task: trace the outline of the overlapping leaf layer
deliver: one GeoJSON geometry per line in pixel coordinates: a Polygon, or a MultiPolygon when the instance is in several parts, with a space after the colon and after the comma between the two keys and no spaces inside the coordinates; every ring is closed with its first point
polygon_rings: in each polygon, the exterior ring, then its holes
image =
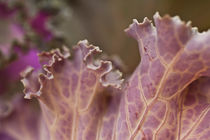
{"type": "MultiPolygon", "coordinates": [[[[44,68],[34,71],[31,67],[22,73],[23,79],[22,81],[25,87],[25,98],[29,99],[33,97],[37,98],[40,104],[42,111],[41,115],[37,115],[35,120],[27,119],[27,111],[25,116],[28,121],[20,124],[19,128],[25,128],[23,132],[27,133],[28,139],[51,140],[156,140],[207,140],[210,136],[210,40],[210,32],[199,33],[196,29],[191,27],[189,23],[185,24],[177,17],[172,18],[167,15],[161,18],[157,12],[154,16],[155,28],[152,24],[146,17],[142,23],[138,23],[136,20],[126,29],[126,33],[136,39],[138,43],[141,57],[141,62],[131,76],[123,82],[122,75],[110,61],[102,60],[94,57],[102,51],[98,47],[91,45],[86,41],[81,41],[73,48],[73,56],[69,58],[70,54],[64,46],[63,53],[58,49],[39,54],[40,61],[44,68]],[[26,127],[27,123],[36,125],[33,129],[26,127]],[[33,133],[37,133],[35,137],[33,133]]],[[[23,134],[13,131],[14,127],[6,126],[10,123],[5,123],[5,132],[0,135],[0,137],[7,136],[11,136],[19,140],[23,134]]],[[[24,109],[21,114],[25,113],[24,109]]]]}

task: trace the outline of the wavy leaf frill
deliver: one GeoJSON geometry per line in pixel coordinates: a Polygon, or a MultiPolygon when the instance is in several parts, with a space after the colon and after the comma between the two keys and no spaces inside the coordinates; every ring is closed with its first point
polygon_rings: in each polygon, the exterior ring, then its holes
{"type": "Polygon", "coordinates": [[[33,69],[30,67],[21,74],[24,78],[22,81],[25,87],[25,98],[38,97],[43,113],[43,119],[46,124],[46,133],[51,137],[47,139],[77,139],[77,138],[84,139],[95,139],[98,137],[95,132],[100,129],[105,115],[112,117],[111,119],[116,118],[115,114],[108,114],[112,110],[117,110],[109,104],[116,104],[120,95],[117,93],[122,84],[123,80],[119,71],[114,69],[112,63],[109,61],[99,60],[94,58],[95,55],[101,52],[101,51],[98,47],[91,45],[90,46],[86,40],[79,42],[77,46],[73,48],[74,54],[72,60],[67,59],[70,55],[70,54],[65,46],[62,53],[59,49],[39,54],[40,62],[44,65],[42,70],[33,72],[33,69]],[[116,93],[110,93],[115,91],[116,93]],[[91,127],[91,130],[87,129],[91,127]]]}
{"type": "Polygon", "coordinates": [[[94,55],[102,51],[99,48],[88,44],[87,41],[81,41],[74,49],[74,56],[72,60],[66,59],[70,56],[66,48],[62,54],[59,49],[48,52],[44,52],[39,55],[40,61],[43,65],[43,69],[38,71],[29,68],[22,74],[24,78],[22,81],[25,87],[25,98],[30,98],[35,97],[39,100],[42,111],[41,121],[42,123],[42,132],[39,139],[62,140],[126,140],[160,140],[164,139],[179,140],[207,140],[210,136],[210,57],[210,32],[198,33],[196,29],[191,27],[189,23],[185,24],[177,17],[172,18],[167,15],[161,18],[157,12],[154,16],[155,28],[152,24],[146,17],[142,23],[138,23],[136,19],[125,31],[131,36],[137,40],[141,56],[141,62],[132,75],[122,85],[121,73],[114,69],[111,62],[95,59],[94,55]]]}

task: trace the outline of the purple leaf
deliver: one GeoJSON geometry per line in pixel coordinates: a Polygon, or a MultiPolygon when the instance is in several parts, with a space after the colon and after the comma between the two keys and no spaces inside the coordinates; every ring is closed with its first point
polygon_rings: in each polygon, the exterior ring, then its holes
{"type": "Polygon", "coordinates": [[[19,74],[28,66],[32,66],[36,69],[40,68],[40,63],[39,65],[37,53],[39,52],[36,48],[38,43],[31,39],[27,35],[30,29],[26,29],[26,26],[31,26],[35,33],[40,34],[41,38],[43,44],[49,41],[53,36],[51,32],[46,28],[46,24],[50,16],[51,15],[41,11],[37,13],[37,15],[33,18],[30,17],[32,13],[30,13],[25,5],[19,5],[14,5],[10,7],[8,2],[0,2],[0,33],[2,34],[0,38],[0,53],[1,57],[0,66],[0,76],[2,80],[0,82],[0,94],[7,92],[11,85],[15,85],[20,78],[19,74]],[[26,18],[19,20],[20,16],[23,9],[28,12],[26,18]],[[22,10],[20,7],[22,6],[22,10]],[[23,47],[28,46],[25,48],[23,47]]]}
{"type": "MultiPolygon", "coordinates": [[[[67,60],[70,54],[65,47],[63,54],[57,49],[50,52],[44,52],[39,55],[41,63],[43,63],[43,73],[35,72],[29,67],[22,75],[25,77],[22,81],[25,87],[25,98],[29,99],[33,96],[39,98],[40,103],[43,113],[43,119],[47,126],[46,133],[49,133],[50,137],[57,139],[63,139],[67,138],[78,139],[95,139],[98,137],[96,133],[98,129],[104,130],[101,126],[104,115],[112,117],[104,122],[113,127],[113,121],[116,120],[117,115],[115,112],[118,108],[120,92],[116,88],[115,92],[113,88],[105,88],[109,86],[119,88],[123,80],[121,80],[121,73],[113,69],[112,63],[109,61],[95,60],[93,55],[102,51],[99,48],[92,45],[90,46],[86,40],[78,43],[78,44],[74,49],[74,57],[72,61],[67,60]],[[89,125],[93,129],[87,129],[89,125]],[[50,129],[52,124],[54,129],[50,129]]],[[[108,136],[112,135],[113,131],[110,131],[108,136]]]]}
{"type": "Polygon", "coordinates": [[[141,62],[132,75],[122,85],[121,73],[113,68],[112,62],[103,60],[97,59],[92,55],[102,52],[99,48],[88,44],[87,41],[82,41],[74,48],[72,61],[68,59],[69,55],[68,51],[65,47],[63,53],[58,49],[42,53],[39,56],[43,68],[35,72],[31,67],[22,72],[25,96],[28,100],[33,97],[37,98],[40,104],[42,110],[41,121],[47,126],[36,136],[40,136],[39,139],[43,139],[42,135],[45,135],[44,139],[82,139],[89,140],[100,139],[109,140],[113,139],[122,140],[137,140],[168,139],[205,140],[209,138],[210,134],[210,85],[210,56],[210,32],[198,33],[196,29],[191,27],[189,23],[184,23],[177,17],[172,18],[167,15],[161,18],[157,12],[154,16],[155,28],[152,24],[146,17],[142,23],[138,23],[136,19],[125,32],[137,40],[141,56],[141,62]]]}
{"type": "MultiPolygon", "coordinates": [[[[19,140],[23,139],[28,140],[38,140],[40,135],[42,134],[41,131],[44,126],[43,124],[39,124],[40,120],[40,112],[33,102],[31,102],[24,100],[22,96],[21,97],[20,94],[13,97],[14,98],[10,101],[0,101],[0,124],[1,122],[0,129],[0,139],[3,140],[19,140]]],[[[44,137],[44,135],[41,136],[44,137]]]]}
{"type": "Polygon", "coordinates": [[[48,28],[47,30],[46,23],[48,22],[50,15],[49,13],[42,11],[41,11],[37,13],[34,18],[31,19],[31,25],[34,30],[47,41],[50,41],[48,40],[52,39],[53,35],[51,31],[48,28]]]}

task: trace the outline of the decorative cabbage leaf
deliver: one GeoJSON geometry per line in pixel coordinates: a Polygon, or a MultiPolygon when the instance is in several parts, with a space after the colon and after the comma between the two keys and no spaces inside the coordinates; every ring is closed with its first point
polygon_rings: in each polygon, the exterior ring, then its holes
{"type": "Polygon", "coordinates": [[[93,45],[89,45],[87,41],[82,41],[74,48],[72,60],[68,60],[69,55],[68,51],[64,46],[63,53],[58,49],[42,53],[39,56],[43,69],[34,72],[31,67],[22,73],[23,79],[22,81],[25,87],[25,98],[31,99],[33,97],[37,98],[40,104],[42,111],[40,118],[40,127],[41,133],[37,134],[39,140],[70,140],[115,140],[160,140],[164,139],[171,140],[207,140],[210,136],[210,68],[210,32],[199,33],[196,29],[191,27],[189,23],[185,24],[177,17],[172,18],[167,15],[161,18],[157,12],[154,16],[155,28],[152,24],[146,17],[142,23],[139,23],[135,20],[125,31],[138,41],[141,58],[141,62],[132,75],[123,83],[120,72],[116,70],[110,61],[101,60],[94,57],[94,55],[102,51],[93,45]]]}
{"type": "Polygon", "coordinates": [[[10,102],[8,101],[4,101],[0,100],[0,139],[3,140],[22,140],[20,139],[28,140],[38,140],[41,133],[40,126],[41,123],[39,123],[40,119],[40,113],[37,108],[33,105],[33,103],[23,99],[23,97],[19,95],[16,95],[10,102]]]}
{"type": "Polygon", "coordinates": [[[27,66],[31,66],[35,68],[40,68],[40,66],[37,55],[39,51],[37,45],[41,48],[40,44],[46,44],[53,40],[56,36],[48,29],[46,25],[49,21],[49,19],[53,15],[43,10],[38,10],[37,12],[33,13],[31,9],[29,11],[27,4],[20,2],[16,2],[0,1],[0,34],[2,34],[0,37],[0,76],[2,79],[0,82],[0,96],[4,93],[8,93],[8,89],[12,88],[12,85],[17,85],[20,79],[20,72],[24,70],[27,66]]]}

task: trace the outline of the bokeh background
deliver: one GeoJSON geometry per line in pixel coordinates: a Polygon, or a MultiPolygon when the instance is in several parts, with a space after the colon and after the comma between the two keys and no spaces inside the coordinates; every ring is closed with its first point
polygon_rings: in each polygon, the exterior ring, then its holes
{"type": "Polygon", "coordinates": [[[195,26],[199,28],[199,31],[207,30],[210,26],[210,0],[142,0],[30,0],[30,3],[33,3],[35,7],[55,8],[59,9],[59,13],[52,19],[53,30],[66,39],[69,46],[76,44],[80,40],[84,39],[88,39],[90,43],[100,46],[108,55],[118,55],[126,65],[128,73],[131,73],[135,68],[139,62],[140,58],[138,51],[137,45],[136,41],[130,38],[124,33],[124,29],[128,27],[128,25],[132,23],[132,19],[136,19],[141,23],[144,17],[148,17],[149,19],[153,19],[153,15],[157,10],[161,16],[168,14],[172,16],[179,15],[183,21],[192,21],[192,26],[195,26]]]}
{"type": "MultiPolygon", "coordinates": [[[[45,50],[51,50],[49,49],[60,47],[64,44],[71,48],[74,45],[80,40],[87,39],[90,43],[98,46],[109,56],[118,56],[123,62],[125,67],[124,71],[126,76],[132,73],[139,63],[140,59],[137,43],[135,40],[129,37],[124,33],[124,29],[128,27],[132,23],[132,19],[136,19],[140,22],[142,22],[143,18],[147,17],[152,20],[155,13],[157,10],[161,16],[168,14],[172,16],[179,15],[183,21],[192,21],[192,26],[198,27],[200,32],[210,28],[210,0],[131,0],[0,0],[0,2],[7,6],[0,6],[0,46],[4,46],[0,50],[6,46],[17,44],[25,51],[33,45],[36,53],[45,50]],[[20,45],[16,42],[9,40],[12,37],[8,33],[7,27],[11,21],[17,23],[22,25],[26,33],[24,34],[25,42],[27,42],[20,45]],[[18,9],[18,14],[11,20],[9,15],[14,9],[18,9]],[[54,38],[49,41],[48,36],[53,36],[54,38]],[[31,17],[35,19],[31,24],[31,17]],[[35,32],[32,31],[31,28],[35,30],[35,32]],[[40,10],[43,13],[39,14],[40,10]]],[[[22,93],[23,87],[20,82],[20,77],[13,79],[14,70],[19,76],[19,72],[29,64],[33,63],[33,66],[38,66],[37,62],[32,62],[35,58],[30,57],[30,59],[22,57],[22,53],[18,55],[19,56],[18,63],[11,65],[14,61],[17,61],[17,55],[13,57],[13,55],[9,56],[9,60],[1,51],[0,56],[0,93],[6,93],[10,92],[15,93],[22,93]]],[[[17,53],[14,48],[9,50],[13,54],[17,53]]]]}

